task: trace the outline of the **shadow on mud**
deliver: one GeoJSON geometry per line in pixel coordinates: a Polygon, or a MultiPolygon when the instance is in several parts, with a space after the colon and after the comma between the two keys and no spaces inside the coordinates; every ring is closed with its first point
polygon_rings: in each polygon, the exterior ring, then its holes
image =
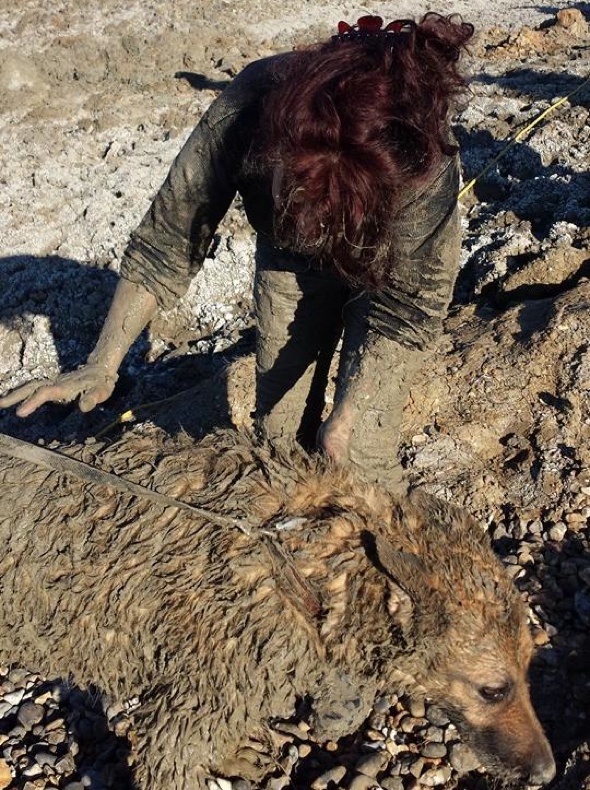
{"type": "MultiPolygon", "coordinates": [[[[150,347],[147,331],[134,343],[123,363],[115,391],[110,399],[87,414],[82,414],[75,404],[46,404],[28,418],[18,419],[13,408],[0,411],[0,432],[31,441],[81,442],[95,435],[127,411],[196,388],[194,398],[186,397],[166,408],[142,412],[142,416],[148,417],[172,434],[182,430],[198,439],[215,427],[229,424],[229,410],[224,378],[220,374],[231,360],[253,350],[253,333],[247,330],[232,347],[220,353],[189,353],[181,355],[161,358],[151,363],[145,359],[150,347]],[[205,394],[199,396],[198,385],[216,375],[214,404],[205,394]]],[[[21,366],[25,357],[28,368],[35,368],[30,359],[37,357],[40,371],[46,370],[49,355],[54,355],[54,366],[65,372],[83,364],[96,342],[119,278],[114,272],[56,256],[45,257],[14,256],[0,260],[0,383],[21,366]]],[[[116,429],[108,437],[117,438],[116,429]]]]}
{"type": "MultiPolygon", "coordinates": [[[[568,95],[580,88],[586,82],[586,78],[566,72],[542,71],[526,68],[514,68],[501,75],[478,74],[473,77],[471,81],[487,85],[495,84],[508,91],[514,91],[515,95],[525,103],[525,98],[544,99],[552,103],[560,97],[568,95]]],[[[570,106],[590,107],[590,83],[573,95],[569,101],[570,106]]]]}
{"type": "Polygon", "coordinates": [[[231,83],[231,79],[225,80],[214,80],[205,76],[205,75],[198,73],[183,71],[179,71],[174,74],[175,79],[184,80],[195,90],[212,90],[221,91],[231,83]]]}

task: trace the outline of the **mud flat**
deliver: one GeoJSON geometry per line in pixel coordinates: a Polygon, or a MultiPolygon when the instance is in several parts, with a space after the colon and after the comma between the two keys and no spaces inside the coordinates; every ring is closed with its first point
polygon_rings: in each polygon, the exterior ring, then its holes
{"type": "MultiPolygon", "coordinates": [[[[504,147],[506,136],[526,125],[558,98],[581,89],[511,149],[462,201],[464,233],[463,266],[441,349],[416,386],[406,412],[402,457],[415,483],[465,506],[488,525],[496,546],[528,602],[539,653],[531,676],[535,701],[555,750],[559,772],[553,788],[573,790],[590,787],[590,637],[590,552],[587,539],[590,510],[590,282],[589,89],[586,83],[589,43],[586,4],[519,7],[499,0],[488,3],[446,2],[434,10],[461,11],[483,27],[465,65],[472,75],[470,102],[454,119],[467,181],[504,147]]],[[[128,234],[143,214],[187,134],[216,94],[247,61],[331,34],[331,20],[354,20],[361,12],[350,3],[316,6],[302,0],[260,3],[255,0],[180,2],[20,3],[0,2],[0,390],[80,364],[92,347],[116,283],[118,265],[128,234]]],[[[0,430],[32,441],[89,440],[132,407],[138,420],[124,429],[143,433],[185,430],[198,438],[216,424],[249,422],[253,383],[251,300],[253,238],[236,202],[220,230],[203,273],[176,309],[159,317],[128,355],[114,399],[87,416],[70,406],[48,406],[26,421],[0,414],[0,430]],[[136,408],[173,396],[167,404],[136,408]]],[[[128,732],[125,709],[115,710],[86,692],[46,682],[19,668],[3,667],[0,680],[0,787],[22,788],[124,786],[133,733],[128,732]],[[98,777],[105,764],[114,766],[105,780],[98,777]]],[[[404,790],[425,786],[485,788],[491,785],[462,752],[448,723],[402,699],[384,702],[364,728],[339,744],[319,745],[301,728],[284,733],[284,759],[269,776],[266,786],[404,790]]],[[[388,3],[365,9],[389,17],[427,10],[424,4],[388,3]]],[[[115,438],[123,428],[114,427],[105,436],[115,438]]]]}

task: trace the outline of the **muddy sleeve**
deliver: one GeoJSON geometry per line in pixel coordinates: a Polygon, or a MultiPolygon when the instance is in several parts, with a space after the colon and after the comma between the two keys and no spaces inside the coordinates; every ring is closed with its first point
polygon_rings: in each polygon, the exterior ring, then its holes
{"type": "Polygon", "coordinates": [[[174,162],[165,181],[140,224],[133,233],[121,264],[121,276],[144,287],[155,296],[160,307],[168,310],[186,291],[192,278],[200,269],[219,223],[227,211],[236,193],[235,174],[239,165],[239,146],[235,145],[234,129],[239,113],[229,112],[219,120],[219,108],[212,107],[194,130],[174,162]]]}
{"type": "Polygon", "coordinates": [[[389,253],[392,261],[392,270],[389,283],[383,290],[371,295],[368,316],[369,327],[406,347],[425,350],[432,347],[441,330],[460,265],[460,227],[457,200],[459,185],[459,163],[456,157],[450,160],[430,185],[402,209],[396,222],[389,253]]]}

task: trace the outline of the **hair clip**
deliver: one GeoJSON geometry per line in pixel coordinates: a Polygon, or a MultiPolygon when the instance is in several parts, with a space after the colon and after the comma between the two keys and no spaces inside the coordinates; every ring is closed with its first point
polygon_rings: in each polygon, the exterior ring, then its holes
{"type": "Polygon", "coordinates": [[[337,40],[343,41],[361,39],[374,36],[386,37],[404,32],[408,32],[415,27],[415,21],[406,19],[393,21],[383,27],[383,19],[379,16],[366,15],[358,19],[356,25],[351,25],[341,20],[338,24],[338,33],[331,38],[337,40]]]}

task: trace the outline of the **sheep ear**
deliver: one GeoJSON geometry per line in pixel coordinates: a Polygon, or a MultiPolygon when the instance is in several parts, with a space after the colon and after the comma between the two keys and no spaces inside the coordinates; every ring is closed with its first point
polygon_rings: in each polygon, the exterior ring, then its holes
{"type": "Polygon", "coordinates": [[[412,554],[394,549],[389,542],[380,536],[375,536],[375,543],[376,552],[379,562],[389,579],[389,589],[388,610],[394,621],[403,628],[413,619],[414,609],[414,600],[413,589],[420,589],[420,578],[424,577],[424,568],[419,558],[412,554]]]}
{"type": "Polygon", "coordinates": [[[375,535],[375,545],[377,557],[383,569],[392,579],[409,592],[416,586],[422,586],[427,578],[426,568],[420,558],[410,553],[394,549],[388,541],[380,535],[375,535]]]}

